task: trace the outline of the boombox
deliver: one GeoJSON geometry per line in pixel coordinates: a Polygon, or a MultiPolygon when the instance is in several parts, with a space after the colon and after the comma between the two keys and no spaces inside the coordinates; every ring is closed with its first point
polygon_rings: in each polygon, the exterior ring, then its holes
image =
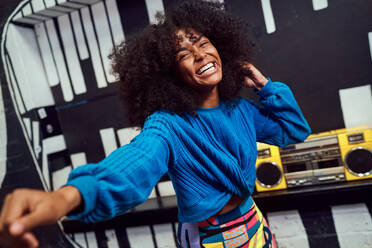
{"type": "Polygon", "coordinates": [[[372,178],[372,129],[365,127],[360,127],[349,129],[340,129],[311,135],[305,142],[287,146],[283,148],[279,148],[275,146],[258,143],[256,170],[257,177],[256,182],[256,188],[257,192],[313,185],[372,178]]]}

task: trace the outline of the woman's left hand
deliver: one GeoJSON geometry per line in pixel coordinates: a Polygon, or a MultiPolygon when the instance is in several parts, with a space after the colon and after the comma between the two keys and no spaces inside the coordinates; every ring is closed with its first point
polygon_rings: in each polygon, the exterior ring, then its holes
{"type": "Polygon", "coordinates": [[[244,81],[245,85],[251,88],[258,89],[256,90],[261,90],[265,85],[268,81],[268,79],[264,76],[262,74],[256,67],[251,64],[247,62],[244,62],[242,66],[247,68],[252,71],[252,73],[250,77],[246,76],[244,77],[244,81]]]}

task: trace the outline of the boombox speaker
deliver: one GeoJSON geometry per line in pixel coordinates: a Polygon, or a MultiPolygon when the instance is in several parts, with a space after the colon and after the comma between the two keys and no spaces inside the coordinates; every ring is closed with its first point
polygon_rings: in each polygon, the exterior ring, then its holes
{"type": "Polygon", "coordinates": [[[257,150],[256,173],[257,177],[256,178],[256,188],[257,192],[285,189],[288,188],[287,187],[282,166],[281,161],[280,155],[278,147],[261,143],[257,143],[257,150]]]}
{"type": "Polygon", "coordinates": [[[365,129],[356,131],[341,133],[338,135],[338,139],[342,158],[345,170],[346,181],[365,179],[372,178],[372,129],[365,129]]]}

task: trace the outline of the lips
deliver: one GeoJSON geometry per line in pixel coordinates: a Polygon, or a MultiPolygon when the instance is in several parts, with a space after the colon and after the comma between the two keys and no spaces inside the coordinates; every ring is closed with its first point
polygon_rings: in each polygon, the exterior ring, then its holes
{"type": "Polygon", "coordinates": [[[197,70],[196,74],[201,75],[208,74],[208,72],[210,72],[215,71],[216,67],[216,63],[212,62],[210,62],[204,65],[200,68],[197,70]]]}

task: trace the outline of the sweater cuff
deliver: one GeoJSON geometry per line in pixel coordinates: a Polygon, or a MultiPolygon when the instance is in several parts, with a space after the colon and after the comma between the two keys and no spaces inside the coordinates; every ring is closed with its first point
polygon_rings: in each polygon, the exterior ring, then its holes
{"type": "Polygon", "coordinates": [[[273,94],[275,87],[273,84],[273,83],[269,77],[268,76],[268,81],[265,85],[265,86],[261,88],[261,90],[256,91],[256,94],[260,97],[265,97],[273,94]]]}
{"type": "Polygon", "coordinates": [[[75,211],[71,212],[67,215],[70,218],[76,219],[80,219],[85,216],[91,211],[95,208],[96,199],[97,199],[98,190],[97,181],[94,177],[88,175],[86,176],[80,176],[72,179],[67,182],[64,186],[70,185],[76,187],[79,191],[82,197],[83,202],[83,206],[84,206],[81,212],[75,213],[75,211]]]}

